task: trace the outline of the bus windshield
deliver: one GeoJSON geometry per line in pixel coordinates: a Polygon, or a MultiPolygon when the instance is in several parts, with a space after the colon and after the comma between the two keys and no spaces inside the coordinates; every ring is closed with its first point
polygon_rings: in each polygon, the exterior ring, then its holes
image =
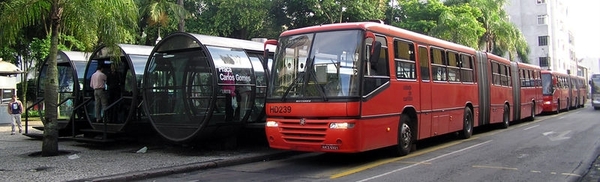
{"type": "Polygon", "coordinates": [[[590,84],[591,88],[592,94],[600,94],[600,76],[596,77],[592,77],[591,82],[591,86],[590,84]]]}
{"type": "Polygon", "coordinates": [[[552,79],[552,75],[550,74],[542,74],[542,83],[543,95],[552,95],[554,91],[553,83],[552,79]]]}
{"type": "Polygon", "coordinates": [[[336,31],[313,33],[281,37],[279,41],[279,45],[273,65],[271,85],[269,95],[270,98],[292,99],[321,99],[326,100],[333,97],[341,97],[358,96],[358,82],[357,71],[358,61],[361,56],[360,51],[363,32],[359,30],[345,30],[343,31],[336,31]]]}

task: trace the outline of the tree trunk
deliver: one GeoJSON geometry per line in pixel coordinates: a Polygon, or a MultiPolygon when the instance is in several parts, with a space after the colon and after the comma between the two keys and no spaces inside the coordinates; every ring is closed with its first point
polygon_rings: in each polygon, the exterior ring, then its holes
{"type": "Polygon", "coordinates": [[[44,126],[44,130],[42,148],[42,156],[55,156],[59,154],[58,145],[58,133],[57,120],[58,80],[57,60],[56,60],[58,48],[58,40],[59,30],[62,12],[62,9],[59,5],[59,0],[53,0],[51,4],[51,10],[50,14],[51,20],[51,43],[47,71],[47,77],[45,81],[45,90],[44,94],[45,102],[45,110],[43,122],[44,126]]]}
{"type": "MultiPolygon", "coordinates": [[[[178,31],[181,32],[185,32],[185,17],[180,17],[180,19],[178,25],[178,31]]],[[[183,0],[177,0],[177,4],[182,8],[184,8],[184,4],[183,0]]]]}

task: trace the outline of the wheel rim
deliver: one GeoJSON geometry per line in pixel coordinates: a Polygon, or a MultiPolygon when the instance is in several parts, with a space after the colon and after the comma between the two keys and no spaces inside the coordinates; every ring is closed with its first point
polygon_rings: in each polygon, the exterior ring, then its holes
{"type": "Polygon", "coordinates": [[[504,121],[504,123],[507,127],[509,123],[509,119],[508,116],[509,114],[508,109],[505,105],[504,115],[503,119],[504,121]]]}
{"type": "Polygon", "coordinates": [[[464,120],[465,126],[468,129],[466,130],[469,134],[470,133],[472,129],[471,124],[471,113],[469,112],[467,112],[464,120]]]}
{"type": "Polygon", "coordinates": [[[531,117],[534,118],[535,118],[535,104],[534,104],[531,109],[531,117]]]}
{"type": "Polygon", "coordinates": [[[407,124],[403,123],[402,125],[401,136],[402,144],[402,148],[409,148],[410,142],[412,139],[412,133],[410,128],[407,124]]]}

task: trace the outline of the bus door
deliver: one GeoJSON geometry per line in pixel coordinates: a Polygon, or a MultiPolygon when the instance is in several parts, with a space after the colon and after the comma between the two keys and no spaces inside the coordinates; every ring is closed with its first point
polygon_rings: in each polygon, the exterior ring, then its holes
{"type": "Polygon", "coordinates": [[[422,111],[419,117],[419,134],[418,138],[424,138],[430,136],[432,136],[431,132],[432,124],[432,100],[431,79],[429,63],[430,63],[429,56],[428,48],[424,46],[419,46],[418,51],[418,58],[420,70],[420,108],[416,108],[422,111]]]}

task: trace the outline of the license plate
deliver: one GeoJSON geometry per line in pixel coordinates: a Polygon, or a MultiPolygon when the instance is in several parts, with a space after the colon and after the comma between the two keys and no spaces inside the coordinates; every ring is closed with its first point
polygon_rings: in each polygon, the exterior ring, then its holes
{"type": "Polygon", "coordinates": [[[337,145],[322,145],[322,149],[325,150],[339,150],[339,146],[337,145]]]}

